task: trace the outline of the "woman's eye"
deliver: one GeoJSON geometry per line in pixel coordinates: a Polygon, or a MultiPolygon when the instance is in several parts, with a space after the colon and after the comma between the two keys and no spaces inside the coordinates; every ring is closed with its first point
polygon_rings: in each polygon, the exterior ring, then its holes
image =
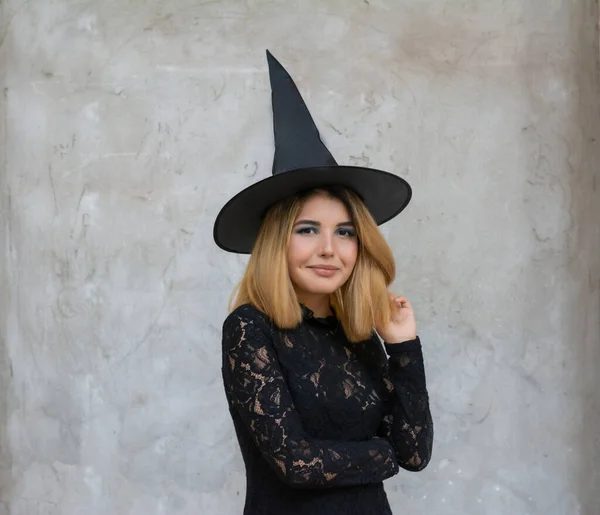
{"type": "Polygon", "coordinates": [[[298,234],[309,234],[317,231],[316,230],[314,227],[301,227],[303,228],[299,228],[296,232],[298,234]]]}
{"type": "Polygon", "coordinates": [[[355,232],[353,230],[347,229],[340,229],[339,232],[340,235],[346,237],[351,237],[355,236],[355,232]]]}

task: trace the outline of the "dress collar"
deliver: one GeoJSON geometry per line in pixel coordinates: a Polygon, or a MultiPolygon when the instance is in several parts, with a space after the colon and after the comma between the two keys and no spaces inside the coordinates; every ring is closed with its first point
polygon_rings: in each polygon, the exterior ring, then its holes
{"type": "Polygon", "coordinates": [[[337,325],[338,321],[334,309],[330,304],[330,308],[334,314],[326,317],[315,317],[314,312],[303,304],[299,304],[301,305],[302,313],[303,320],[312,320],[318,323],[325,325],[337,325]]]}

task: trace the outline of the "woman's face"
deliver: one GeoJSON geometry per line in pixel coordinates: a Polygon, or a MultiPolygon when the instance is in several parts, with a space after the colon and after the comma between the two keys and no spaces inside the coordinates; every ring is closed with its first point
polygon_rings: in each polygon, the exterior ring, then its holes
{"type": "Polygon", "coordinates": [[[317,193],[306,200],[295,222],[287,254],[288,269],[297,294],[301,302],[307,297],[332,293],[345,283],[352,271],[357,258],[358,246],[356,231],[348,211],[342,202],[323,193],[317,193]]]}

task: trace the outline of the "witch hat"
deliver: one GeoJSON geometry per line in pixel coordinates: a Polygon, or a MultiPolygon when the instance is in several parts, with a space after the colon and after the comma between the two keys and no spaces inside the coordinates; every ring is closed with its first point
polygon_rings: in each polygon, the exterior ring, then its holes
{"type": "Polygon", "coordinates": [[[403,179],[389,172],[363,167],[339,165],[321,140],[318,130],[293,80],[280,63],[267,50],[267,57],[271,85],[275,150],[272,172],[272,176],[251,185],[230,199],[220,211],[215,222],[213,234],[216,244],[225,251],[244,254],[249,254],[257,237],[263,216],[268,208],[281,199],[297,193],[328,185],[337,185],[347,187],[359,195],[378,225],[385,223],[397,215],[408,205],[412,193],[410,185],[403,179]]]}

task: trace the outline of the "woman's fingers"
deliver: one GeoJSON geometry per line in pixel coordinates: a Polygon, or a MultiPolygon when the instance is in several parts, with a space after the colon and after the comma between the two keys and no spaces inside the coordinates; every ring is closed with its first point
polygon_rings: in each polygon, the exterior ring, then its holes
{"type": "Polygon", "coordinates": [[[410,308],[411,306],[409,300],[403,295],[399,295],[397,296],[393,296],[389,298],[394,302],[394,305],[400,308],[410,308]]]}
{"type": "Polygon", "coordinates": [[[400,295],[401,296],[396,296],[396,295],[390,292],[389,297],[390,301],[394,302],[395,305],[399,307],[411,307],[410,303],[407,297],[400,295]]]}

